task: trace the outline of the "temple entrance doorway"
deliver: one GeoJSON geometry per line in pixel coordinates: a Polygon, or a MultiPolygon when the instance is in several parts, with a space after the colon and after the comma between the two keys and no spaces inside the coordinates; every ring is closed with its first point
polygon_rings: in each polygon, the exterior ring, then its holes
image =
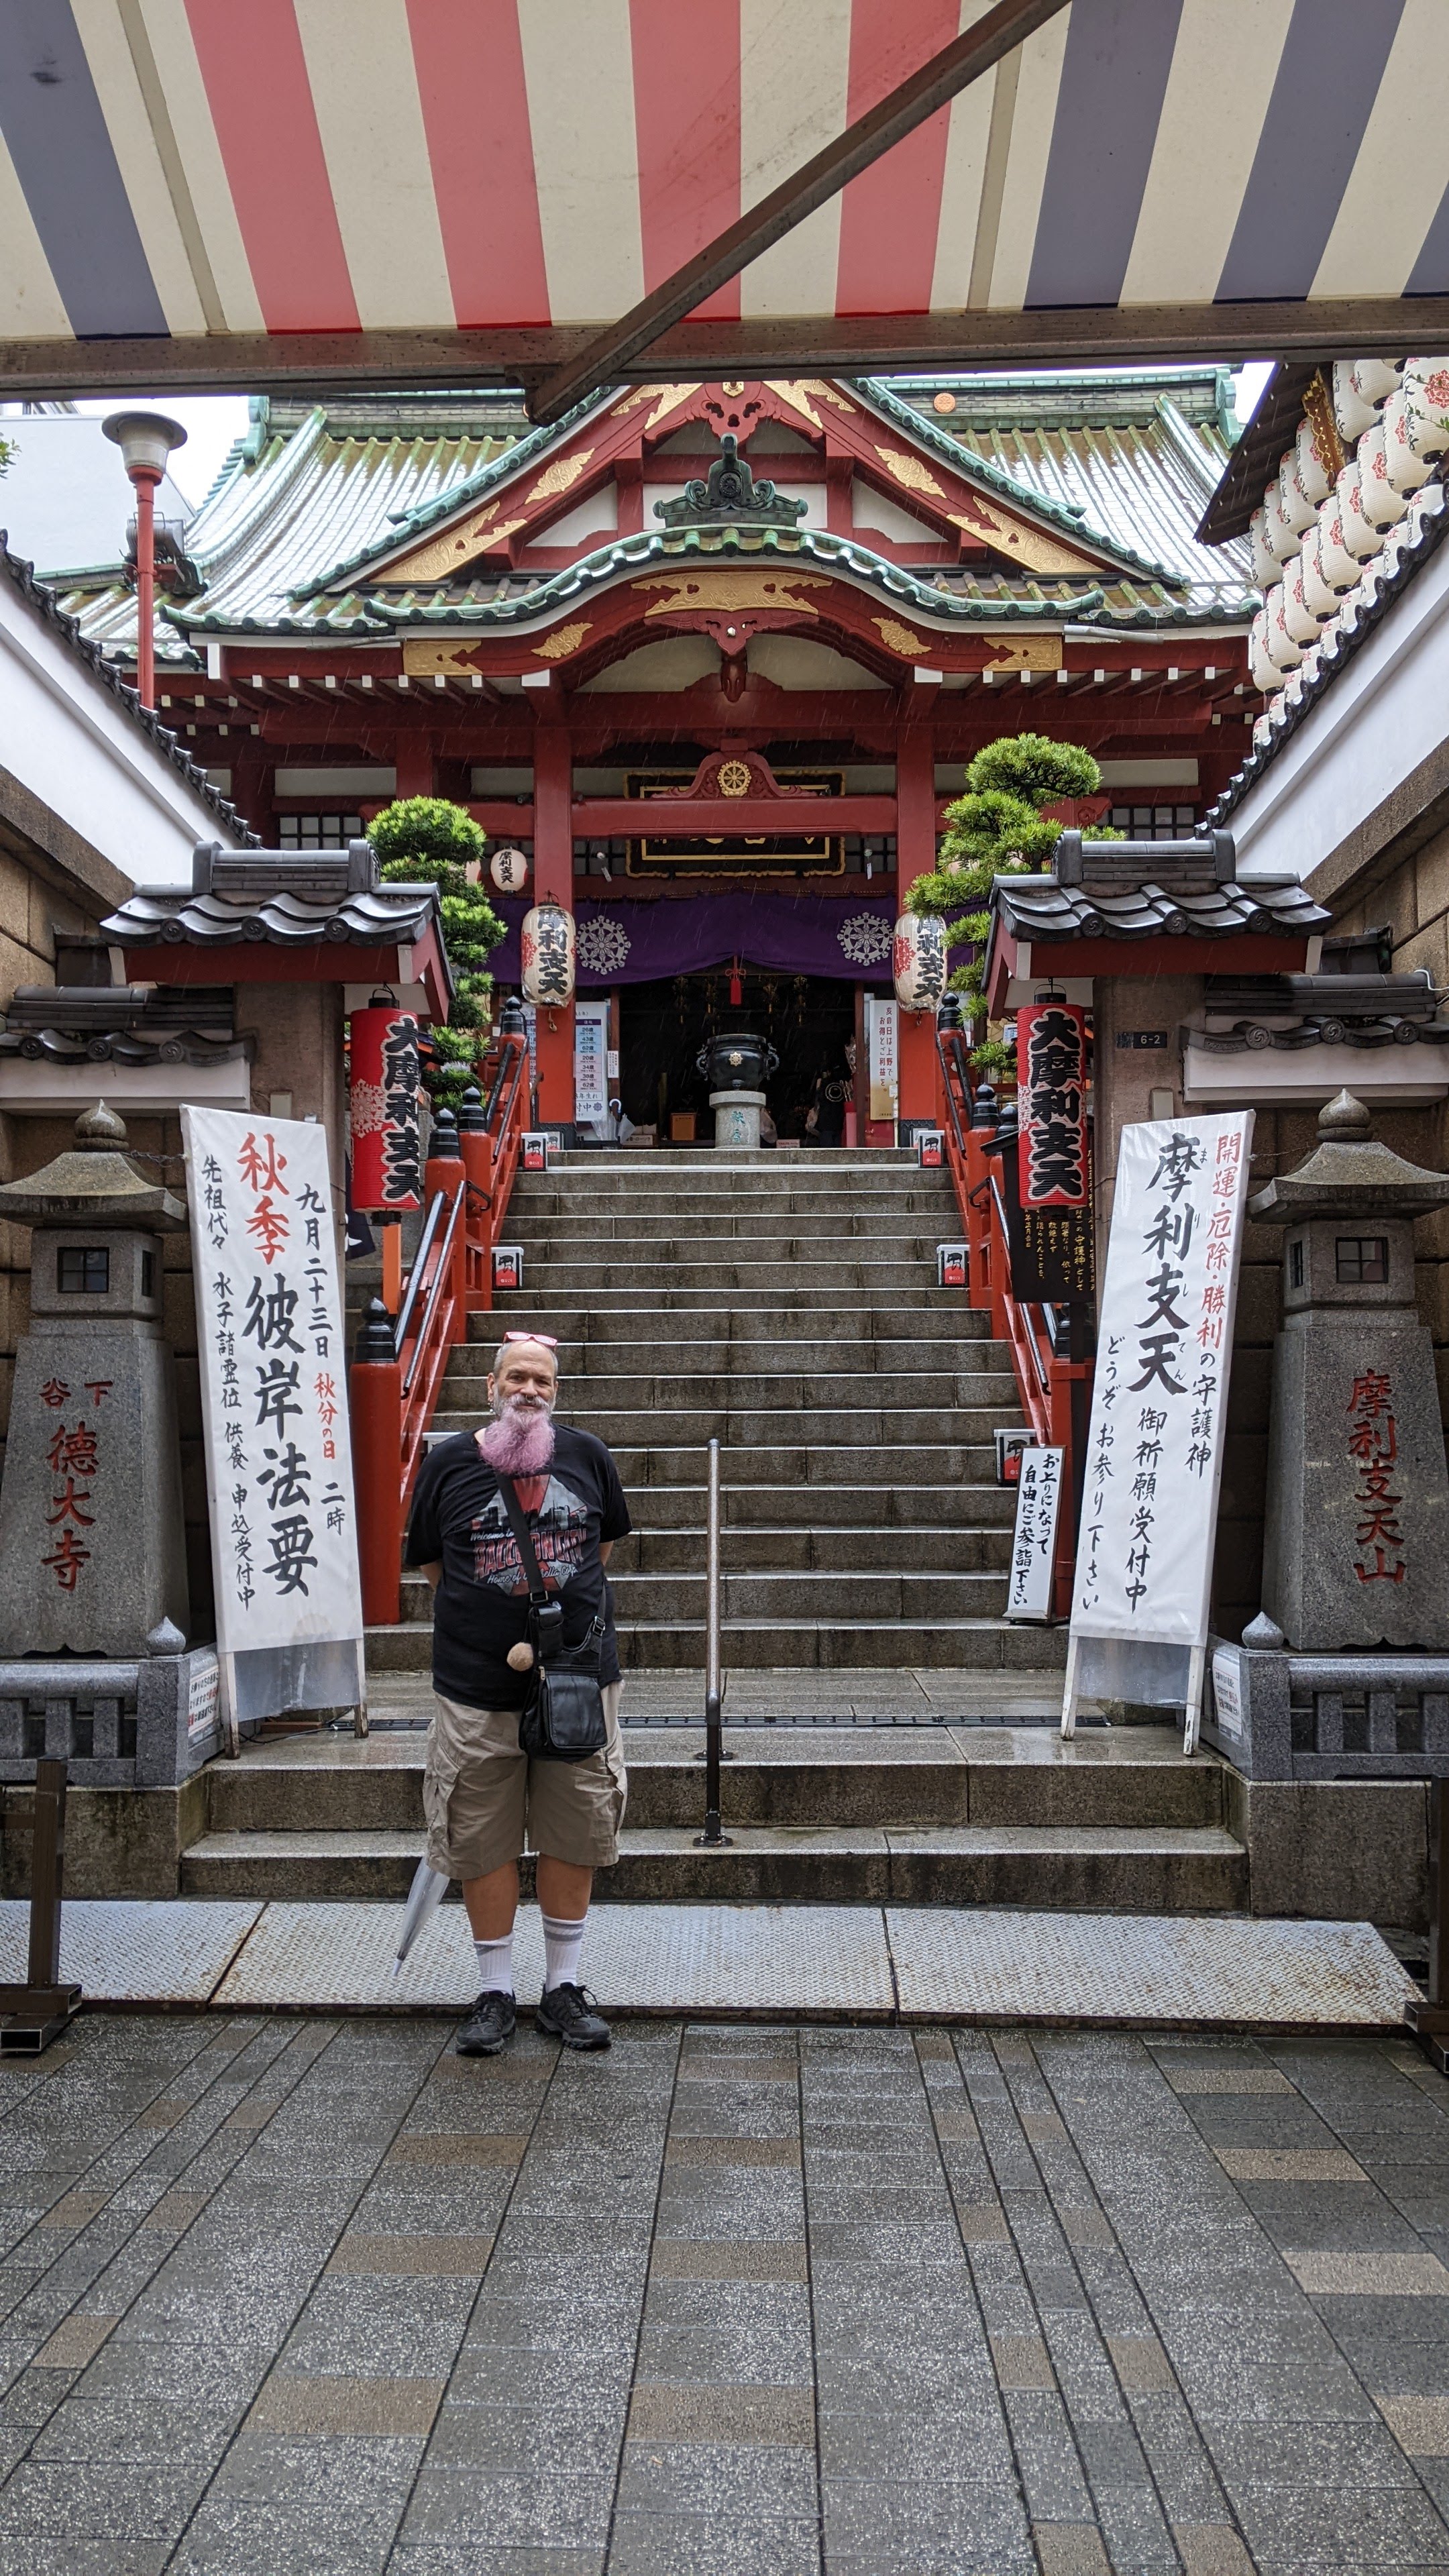
{"type": "Polygon", "coordinates": [[[707,1083],[695,1061],[711,1037],[734,1026],[760,1034],[775,1048],[781,1061],[767,1084],[768,1110],[781,1139],[841,1143],[845,1112],[854,1099],[847,1048],[856,1036],[858,987],[851,982],[744,969],[737,980],[741,999],[732,1002],[730,969],[719,969],[624,987],[619,992],[620,1062],[619,1094],[634,1125],[656,1129],[660,1143],[707,1144],[714,1138],[707,1083]]]}

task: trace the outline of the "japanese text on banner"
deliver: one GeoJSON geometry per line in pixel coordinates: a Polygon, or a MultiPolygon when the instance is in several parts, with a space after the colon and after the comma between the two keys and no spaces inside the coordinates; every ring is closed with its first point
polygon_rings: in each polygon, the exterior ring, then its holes
{"type": "Polygon", "coordinates": [[[1128,1126],[1122,1134],[1101,1315],[1072,1624],[1078,1633],[1200,1646],[1205,1640],[1237,1277],[1252,1128],[1252,1113],[1128,1126]]]}
{"type": "Polygon", "coordinates": [[[219,1643],[232,1652],[362,1635],[350,1446],[347,1432],[345,1351],[325,1132],[311,1123],[254,1119],[189,1108],[182,1111],[192,1225],[219,1643]]]}

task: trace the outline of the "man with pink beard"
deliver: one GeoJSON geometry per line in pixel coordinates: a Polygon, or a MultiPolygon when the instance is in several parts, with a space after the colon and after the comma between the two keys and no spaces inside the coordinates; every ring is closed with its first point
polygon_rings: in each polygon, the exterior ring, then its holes
{"type": "Polygon", "coordinates": [[[437,1444],[418,1473],[408,1535],[406,1561],[422,1569],[435,1593],[433,1677],[438,1706],[429,1733],[424,1782],[428,1864],[461,1883],[482,1980],[478,2003],[456,2042],[460,2054],[496,2055],[516,2027],[512,1956],[520,1854],[534,1850],[547,1965],[536,2025],[578,2051],[606,2048],[611,2034],[577,1975],[594,1870],[614,1863],[628,1789],[618,1725],[620,1676],[611,1600],[604,1570],[614,1543],[632,1526],[617,1470],[603,1441],[552,1420],[559,1386],[554,1343],[549,1337],[506,1333],[487,1381],[492,1422],[437,1444]],[[519,1716],[529,1687],[529,1583],[499,1489],[500,1474],[512,1480],[546,1588],[562,1602],[564,1649],[578,1645],[602,1622],[600,1674],[608,1731],[606,1748],[580,1760],[530,1761],[519,1746],[519,1716]]]}

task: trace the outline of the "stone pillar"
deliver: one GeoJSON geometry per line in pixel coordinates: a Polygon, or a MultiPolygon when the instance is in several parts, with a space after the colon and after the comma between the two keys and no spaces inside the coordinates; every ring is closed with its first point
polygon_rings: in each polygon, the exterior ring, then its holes
{"type": "MultiPolygon", "coordinates": [[[[897,908],[904,911],[905,897],[918,878],[933,871],[936,863],[936,822],[933,727],[929,719],[906,722],[899,737],[897,764],[897,908]]],[[[901,1009],[898,1028],[898,1117],[902,1120],[938,1124],[943,1114],[934,1012],[911,1013],[901,1009]]]]}
{"type": "Polygon", "coordinates": [[[1430,1335],[1414,1305],[1414,1218],[1449,1201],[1449,1177],[1411,1165],[1371,1138],[1368,1112],[1345,1091],[1319,1115],[1319,1146],[1294,1172],[1275,1179],[1249,1203],[1256,1220],[1282,1230],[1284,1323],[1275,1346],[1262,1605],[1292,1650],[1333,1653],[1376,1648],[1449,1650],[1449,1486],[1430,1335]]]}
{"type": "MultiPolygon", "coordinates": [[[[536,728],[534,771],[534,902],[554,901],[572,914],[574,907],[571,740],[565,722],[553,718],[551,709],[536,728]]],[[[546,1125],[571,1127],[574,1117],[574,1007],[570,1005],[538,1012],[537,1041],[540,1122],[546,1125]]]]}

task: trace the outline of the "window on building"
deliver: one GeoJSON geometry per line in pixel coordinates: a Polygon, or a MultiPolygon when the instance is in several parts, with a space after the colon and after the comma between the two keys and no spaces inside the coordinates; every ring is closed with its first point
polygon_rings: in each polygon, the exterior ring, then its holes
{"type": "Polygon", "coordinates": [[[1192,837],[1195,831],[1195,809],[1190,805],[1124,805],[1112,806],[1109,819],[1114,827],[1134,840],[1149,839],[1169,840],[1192,837]]]}
{"type": "Polygon", "coordinates": [[[1298,1238],[1289,1247],[1290,1279],[1290,1286],[1295,1289],[1303,1287],[1304,1281],[1304,1242],[1298,1238]]]}
{"type": "Polygon", "coordinates": [[[1386,1238],[1337,1238],[1336,1243],[1336,1274],[1339,1284],[1384,1284],[1388,1278],[1388,1246],[1386,1238]]]}
{"type": "Polygon", "coordinates": [[[351,839],[362,837],[364,828],[360,814],[284,814],[278,818],[279,846],[284,849],[344,849],[351,839]]]}
{"type": "Polygon", "coordinates": [[[57,1285],[60,1293],[105,1294],[109,1289],[109,1249],[105,1247],[62,1247],[57,1254],[57,1285]]]}

